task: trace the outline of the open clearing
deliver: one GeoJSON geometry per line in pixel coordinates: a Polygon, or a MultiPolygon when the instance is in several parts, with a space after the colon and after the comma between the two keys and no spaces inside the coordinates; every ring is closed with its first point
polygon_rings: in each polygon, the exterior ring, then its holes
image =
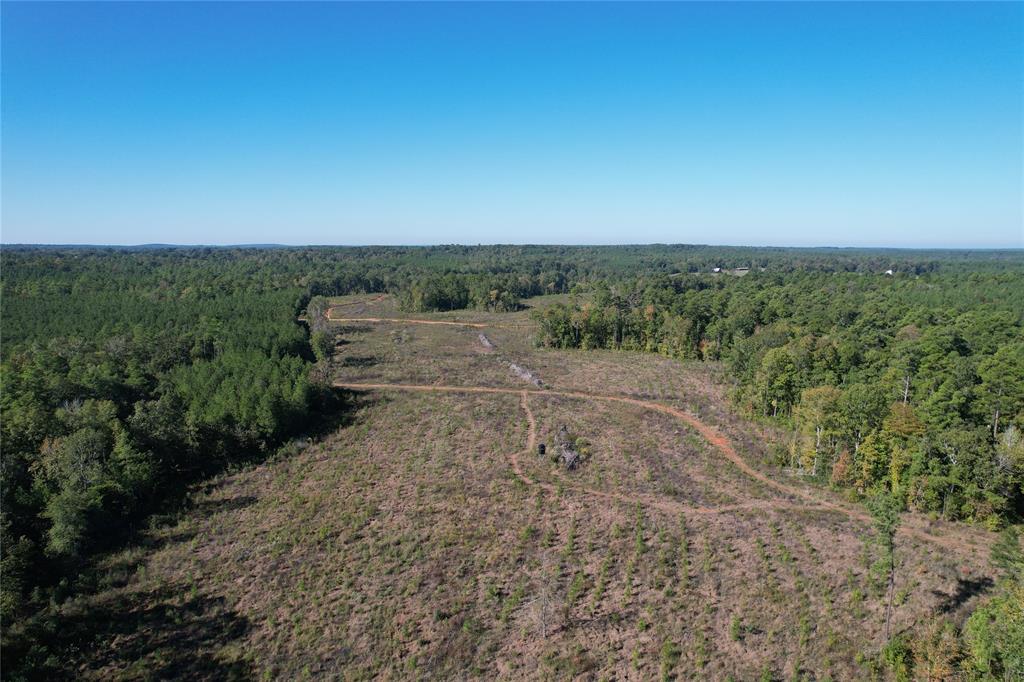
{"type": "MultiPolygon", "coordinates": [[[[769,434],[732,416],[712,367],[629,353],[553,351],[533,347],[528,313],[401,316],[389,298],[366,296],[338,300],[329,312],[337,337],[333,365],[336,385],[351,390],[347,424],[294,454],[211,482],[195,494],[193,509],[176,523],[151,531],[151,544],[112,558],[105,593],[67,606],[69,619],[90,617],[96,640],[80,643],[82,678],[133,677],[140,669],[197,677],[480,678],[726,679],[788,678],[801,672],[813,679],[864,677],[857,654],[875,651],[883,639],[884,588],[870,573],[873,552],[865,509],[761,464],[769,434]],[[586,449],[583,465],[570,472],[536,451],[540,442],[552,453],[563,426],[586,449]],[[511,361],[542,378],[540,389],[509,371],[511,361]],[[481,324],[494,348],[481,344],[481,324]]],[[[986,533],[908,516],[899,539],[894,632],[935,617],[961,618],[988,580],[986,533]]]]}

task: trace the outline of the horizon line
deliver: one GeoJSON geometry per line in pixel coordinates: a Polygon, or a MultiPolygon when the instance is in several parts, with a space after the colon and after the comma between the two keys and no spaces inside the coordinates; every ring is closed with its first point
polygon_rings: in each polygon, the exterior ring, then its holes
{"type": "Polygon", "coordinates": [[[909,246],[877,245],[787,245],[757,244],[720,244],[689,242],[621,242],[617,243],[517,242],[464,243],[458,242],[408,243],[200,243],[151,242],[132,244],[75,242],[21,242],[9,243],[0,241],[0,248],[106,248],[129,249],[232,248],[250,249],[269,248],[426,248],[454,246],[472,248],[511,246],[528,247],[611,248],[620,247],[681,247],[756,249],[853,250],[924,251],[1024,251],[1024,243],[1013,246],[1000,245],[996,246],[943,246],[931,245],[909,246]]]}

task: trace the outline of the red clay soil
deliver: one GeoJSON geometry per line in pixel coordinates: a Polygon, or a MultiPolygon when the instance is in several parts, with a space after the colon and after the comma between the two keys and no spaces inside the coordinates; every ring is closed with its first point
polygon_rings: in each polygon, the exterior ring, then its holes
{"type": "MultiPolygon", "coordinates": [[[[585,494],[628,504],[640,503],[644,506],[675,514],[683,513],[688,514],[709,515],[769,507],[773,509],[816,509],[821,508],[782,502],[761,502],[709,507],[684,505],[669,499],[638,493],[626,495],[592,489],[570,483],[563,483],[561,487],[585,494]]],[[[531,455],[536,447],[536,421],[528,400],[531,391],[523,390],[521,394],[521,405],[526,415],[528,427],[526,447],[522,451],[513,453],[510,457],[512,469],[516,476],[527,485],[535,485],[551,492],[556,492],[557,486],[528,478],[522,470],[519,460],[520,454],[531,455]]]]}
{"type": "MultiPolygon", "coordinates": [[[[351,390],[392,390],[430,392],[510,394],[519,394],[527,418],[528,428],[527,443],[524,452],[529,453],[535,448],[536,423],[528,401],[528,395],[542,396],[548,395],[587,400],[597,400],[624,403],[660,412],[684,421],[748,476],[784,494],[798,498],[811,504],[761,501],[712,508],[686,506],[667,499],[641,494],[627,496],[575,486],[568,486],[586,494],[629,503],[639,503],[669,512],[705,514],[729,513],[742,510],[775,509],[810,509],[835,511],[855,520],[871,524],[871,515],[856,508],[816,498],[807,492],[772,479],[748,464],[724,435],[714,427],[706,424],[693,415],[672,407],[653,402],[630,397],[555,390],[527,390],[493,387],[469,387],[437,385],[388,384],[335,382],[334,386],[351,390]]],[[[973,555],[978,551],[975,545],[960,538],[948,536],[939,537],[921,529],[904,524],[900,529],[901,534],[914,537],[960,553],[973,555]]],[[[554,491],[556,486],[546,483],[532,481],[522,472],[516,452],[511,458],[512,468],[517,477],[527,484],[554,491]]],[[[437,321],[426,321],[435,324],[445,324],[437,321]]]]}

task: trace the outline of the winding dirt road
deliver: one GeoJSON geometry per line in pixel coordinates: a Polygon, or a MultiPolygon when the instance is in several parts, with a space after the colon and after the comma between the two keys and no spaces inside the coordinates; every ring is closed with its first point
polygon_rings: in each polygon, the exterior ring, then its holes
{"type": "MultiPolygon", "coordinates": [[[[596,490],[574,485],[563,486],[582,493],[631,504],[639,503],[671,513],[717,514],[748,510],[793,509],[837,512],[857,521],[869,524],[873,521],[869,514],[856,508],[816,498],[807,492],[772,479],[754,468],[742,458],[724,434],[688,412],[659,403],[623,396],[545,389],[526,390],[522,389],[493,387],[404,384],[357,383],[339,381],[334,383],[335,387],[356,391],[391,390],[414,392],[468,393],[481,394],[518,394],[527,419],[528,429],[526,448],[512,455],[511,463],[514,474],[527,485],[535,485],[553,492],[557,486],[527,478],[521,467],[518,456],[534,451],[536,438],[536,421],[529,404],[529,397],[557,396],[583,400],[593,400],[628,404],[669,415],[682,421],[695,430],[747,476],[785,495],[799,499],[802,503],[762,501],[710,508],[682,505],[674,501],[643,494],[625,495],[596,490]]],[[[929,542],[959,553],[974,554],[979,550],[976,545],[958,537],[948,536],[937,536],[922,529],[905,523],[900,529],[900,534],[929,542]]]]}
{"type": "MultiPolygon", "coordinates": [[[[652,507],[668,513],[677,513],[704,515],[711,515],[734,512],[743,510],[762,509],[767,505],[774,509],[822,509],[817,507],[779,502],[771,502],[763,501],[714,507],[709,507],[685,505],[676,501],[640,493],[626,495],[593,489],[571,483],[562,482],[562,488],[585,494],[628,504],[639,503],[646,507],[652,507]]],[[[528,428],[526,445],[523,451],[512,453],[510,460],[514,474],[527,485],[534,485],[551,492],[557,492],[558,486],[531,479],[522,470],[519,460],[520,455],[530,456],[534,452],[536,445],[536,420],[529,404],[529,394],[540,392],[521,390],[521,406],[526,416],[528,428]]],[[[542,397],[552,392],[539,393],[542,397]]]]}

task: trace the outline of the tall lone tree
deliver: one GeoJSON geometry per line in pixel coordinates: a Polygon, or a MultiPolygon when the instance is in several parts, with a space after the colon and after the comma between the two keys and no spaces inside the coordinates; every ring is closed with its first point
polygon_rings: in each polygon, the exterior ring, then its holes
{"type": "Polygon", "coordinates": [[[895,575],[895,537],[900,524],[901,503],[891,492],[885,491],[878,494],[870,500],[868,504],[876,534],[876,539],[882,548],[884,553],[882,559],[887,564],[888,580],[886,610],[886,623],[885,636],[887,641],[890,636],[890,627],[895,575]]]}

